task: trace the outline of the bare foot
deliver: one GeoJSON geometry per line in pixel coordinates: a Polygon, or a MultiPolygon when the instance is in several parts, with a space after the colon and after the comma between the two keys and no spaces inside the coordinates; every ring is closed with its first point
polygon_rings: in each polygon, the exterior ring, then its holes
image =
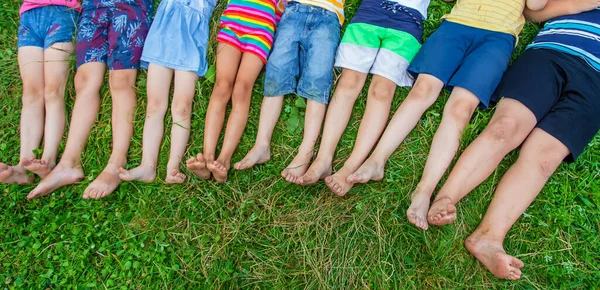
{"type": "Polygon", "coordinates": [[[502,241],[495,241],[492,239],[487,239],[485,236],[474,233],[465,241],[465,246],[470,253],[478,260],[496,277],[511,280],[516,280],[520,279],[522,274],[521,269],[525,265],[522,261],[514,257],[507,254],[503,248],[502,241]]]}
{"type": "Polygon", "coordinates": [[[227,181],[229,167],[228,163],[227,165],[220,161],[217,160],[212,163],[207,164],[207,167],[212,173],[214,177],[217,182],[224,183],[227,181]]]}
{"type": "Polygon", "coordinates": [[[338,196],[343,196],[347,194],[354,185],[354,183],[350,182],[348,182],[348,178],[346,175],[340,174],[339,172],[331,176],[329,176],[325,178],[325,182],[332,192],[338,196]]]}
{"type": "Polygon", "coordinates": [[[313,184],[319,181],[332,174],[332,165],[331,161],[324,161],[317,157],[317,158],[308,169],[304,175],[299,178],[299,184],[304,185],[308,185],[313,184]]]}
{"type": "Polygon", "coordinates": [[[412,203],[407,211],[407,217],[410,223],[424,230],[428,229],[427,215],[429,208],[431,196],[431,192],[423,191],[417,187],[411,194],[411,199],[412,203]]]}
{"type": "Polygon", "coordinates": [[[439,198],[435,198],[434,202],[428,212],[428,223],[439,226],[450,224],[456,220],[456,208],[452,200],[448,197],[443,197],[439,198]]]}
{"type": "Polygon", "coordinates": [[[11,184],[28,184],[34,181],[32,176],[28,176],[26,170],[21,166],[9,166],[3,163],[0,163],[0,183],[11,184]]]}
{"type": "Polygon", "coordinates": [[[370,160],[372,159],[367,159],[359,169],[354,173],[349,176],[347,181],[354,183],[366,183],[370,181],[379,181],[383,179],[384,175],[384,164],[380,165],[376,162],[370,160]]]}
{"type": "Polygon", "coordinates": [[[59,188],[68,185],[76,183],[83,179],[84,175],[82,168],[77,166],[73,167],[64,166],[59,163],[38,185],[35,189],[28,194],[28,199],[31,199],[47,195],[53,192],[59,188]]]}
{"type": "Polygon", "coordinates": [[[86,199],[90,198],[97,199],[105,197],[113,193],[116,188],[120,184],[121,180],[116,166],[109,164],[102,172],[84,191],[82,198],[86,199]]]}
{"type": "Polygon", "coordinates": [[[137,167],[130,170],[126,170],[122,167],[118,169],[118,175],[121,180],[126,181],[138,181],[146,183],[151,183],[155,181],[156,177],[156,167],[148,166],[141,165],[137,167]]]}
{"type": "Polygon", "coordinates": [[[281,176],[286,179],[286,181],[297,184],[300,184],[300,177],[305,174],[310,164],[313,154],[312,150],[308,152],[309,153],[300,151],[295,157],[289,165],[282,171],[281,176]]]}
{"type": "Polygon", "coordinates": [[[168,184],[180,184],[184,182],[186,178],[186,176],[180,172],[179,171],[178,169],[172,169],[171,171],[167,173],[167,175],[165,179],[165,182],[168,184]]]}
{"type": "Polygon", "coordinates": [[[255,165],[264,164],[270,160],[270,147],[262,147],[254,146],[241,161],[236,163],[233,167],[237,170],[243,170],[251,168],[255,165]]]}
{"type": "Polygon", "coordinates": [[[211,171],[207,169],[207,163],[202,153],[200,153],[195,157],[190,158],[186,162],[186,166],[188,170],[189,170],[195,175],[202,179],[206,180],[210,179],[211,175],[211,171]]]}
{"type": "Polygon", "coordinates": [[[46,163],[46,161],[32,158],[28,158],[30,159],[25,159],[21,160],[21,162],[26,170],[31,172],[35,174],[41,178],[43,178],[49,174],[54,167],[46,163]]]}

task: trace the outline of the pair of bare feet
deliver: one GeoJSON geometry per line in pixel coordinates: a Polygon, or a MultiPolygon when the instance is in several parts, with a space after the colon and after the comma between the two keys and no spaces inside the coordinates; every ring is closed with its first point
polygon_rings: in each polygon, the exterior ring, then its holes
{"type": "MultiPolygon", "coordinates": [[[[283,170],[281,174],[284,179],[289,182],[304,186],[314,184],[321,180],[325,180],[327,185],[333,193],[339,196],[343,196],[349,192],[356,183],[366,183],[370,181],[377,181],[383,179],[384,171],[383,166],[375,162],[368,160],[357,171],[349,170],[345,167],[339,171],[332,175],[332,159],[327,160],[318,158],[311,164],[314,153],[313,149],[307,150],[301,149],[289,165],[283,170]]],[[[267,146],[254,146],[242,160],[234,165],[235,170],[243,170],[251,168],[255,165],[263,164],[270,160],[270,148],[267,146]]]]}
{"type": "MultiPolygon", "coordinates": [[[[49,194],[61,187],[79,182],[84,178],[83,170],[80,165],[77,164],[72,166],[59,163],[56,167],[45,176],[35,189],[28,194],[28,199],[38,198],[49,194]]],[[[85,189],[82,197],[85,199],[90,198],[96,199],[105,197],[112,193],[117,187],[120,184],[121,180],[118,175],[118,171],[119,166],[109,163],[99,176],[85,189]]]]}
{"type": "MultiPolygon", "coordinates": [[[[121,180],[126,181],[139,181],[145,183],[151,183],[155,181],[156,177],[156,165],[145,165],[143,164],[139,166],[130,170],[127,170],[122,167],[118,169],[118,175],[121,180]]],[[[167,169],[167,174],[165,178],[165,183],[170,184],[180,184],[184,182],[187,177],[176,168],[167,169]]]]}
{"type": "Polygon", "coordinates": [[[209,180],[212,175],[217,182],[226,183],[228,176],[228,172],[230,168],[230,162],[218,160],[210,161],[200,152],[196,157],[192,157],[186,161],[186,165],[187,169],[191,171],[195,175],[200,178],[204,180],[209,180]]]}
{"type": "Polygon", "coordinates": [[[456,220],[456,209],[455,204],[451,198],[438,195],[430,208],[430,201],[433,191],[426,190],[418,188],[410,194],[412,203],[407,211],[407,217],[410,223],[426,231],[429,227],[429,224],[440,226],[450,224],[456,220]]]}
{"type": "Polygon", "coordinates": [[[13,184],[29,184],[33,182],[34,177],[29,175],[28,172],[30,172],[42,178],[49,174],[54,167],[54,165],[52,165],[43,160],[31,158],[23,158],[18,165],[14,166],[9,166],[3,163],[0,163],[0,183],[13,184]]]}

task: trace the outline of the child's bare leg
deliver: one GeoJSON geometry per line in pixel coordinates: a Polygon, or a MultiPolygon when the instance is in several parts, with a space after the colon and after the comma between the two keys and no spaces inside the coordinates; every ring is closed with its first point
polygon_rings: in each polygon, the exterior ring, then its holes
{"type": "Polygon", "coordinates": [[[465,243],[466,248],[491,272],[497,277],[512,280],[520,279],[522,273],[520,269],[524,266],[523,262],[516,258],[507,254],[503,248],[503,242],[507,233],[511,227],[538,195],[549,178],[569,153],[569,149],[557,139],[539,128],[535,128],[523,145],[517,162],[510,168],[499,183],[493,199],[480,225],[465,243]]]}
{"type": "Polygon", "coordinates": [[[186,176],[181,173],[179,167],[186,149],[189,138],[191,125],[191,115],[192,105],[195,94],[195,86],[198,76],[195,72],[175,71],[174,95],[171,109],[173,121],[171,131],[171,144],[170,157],[167,166],[167,175],[165,179],[165,183],[181,183],[185,180],[186,176]]]}
{"type": "Polygon", "coordinates": [[[350,69],[343,69],[341,76],[328,108],[325,123],[318,154],[315,160],[304,175],[300,178],[299,183],[303,185],[313,184],[331,174],[333,158],[340,139],[346,128],[350,118],[355,102],[363,87],[368,74],[361,73],[350,69]]]}
{"type": "Polygon", "coordinates": [[[134,88],[137,72],[135,69],[127,69],[123,70],[111,70],[109,76],[109,82],[112,98],[112,115],[111,117],[113,146],[111,156],[106,167],[102,172],[84,191],[83,198],[102,198],[112,193],[121,182],[119,176],[118,169],[125,166],[131,138],[133,133],[133,122],[137,100],[134,88]]]}
{"type": "Polygon", "coordinates": [[[28,198],[34,198],[43,196],[51,193],[60,187],[78,182],[84,177],[80,159],[91,129],[96,119],[100,105],[100,97],[99,93],[104,77],[106,66],[104,63],[96,62],[83,64],[78,69],[75,79],[75,87],[77,96],[74,107],[65,150],[61,159],[57,165],[40,183],[34,190],[29,193],[28,198]]]}
{"type": "Polygon", "coordinates": [[[44,147],[42,158],[38,160],[32,159],[26,160],[25,168],[30,171],[43,178],[56,166],[59,145],[64,135],[65,125],[66,121],[65,110],[64,95],[68,73],[70,66],[69,58],[75,48],[72,42],[66,43],[56,43],[44,51],[44,84],[45,114],[44,147]]]}
{"type": "Polygon", "coordinates": [[[527,9],[534,11],[538,11],[544,9],[548,2],[548,0],[527,0],[526,3],[527,9]]]}
{"type": "Polygon", "coordinates": [[[504,98],[499,103],[494,115],[485,130],[467,148],[460,157],[442,188],[435,198],[427,216],[429,224],[442,225],[453,222],[456,218],[456,211],[455,204],[488,177],[496,168],[505,155],[520,145],[535,126],[537,122],[533,113],[520,102],[509,98],[504,98]]]}
{"type": "Polygon", "coordinates": [[[34,149],[38,148],[43,135],[44,119],[44,90],[43,59],[44,57],[42,48],[29,46],[19,48],[18,53],[18,59],[23,86],[22,107],[20,123],[20,158],[21,162],[15,166],[9,166],[0,162],[0,182],[5,183],[13,183],[24,184],[32,182],[33,178],[28,175],[22,163],[29,159],[35,158],[34,149]]]}
{"type": "Polygon", "coordinates": [[[444,85],[442,81],[433,76],[421,73],[418,77],[413,88],[397,110],[383,134],[379,143],[369,158],[360,167],[357,171],[348,177],[348,182],[355,183],[365,183],[371,180],[381,180],[384,175],[384,168],[385,164],[391,155],[400,145],[406,137],[414,128],[424,112],[436,101],[444,85]]]}
{"type": "Polygon", "coordinates": [[[128,181],[137,180],[143,182],[149,183],[154,181],[156,177],[156,170],[161,142],[164,131],[164,120],[166,112],[168,108],[170,88],[173,75],[173,70],[162,66],[151,63],[148,70],[147,91],[147,105],[146,118],[144,123],[143,138],[143,151],[141,164],[137,167],[127,171],[123,168],[119,168],[119,177],[123,180],[128,181]]]}
{"type": "Polygon", "coordinates": [[[242,53],[237,49],[231,46],[219,42],[217,49],[217,58],[216,81],[210,99],[205,119],[204,142],[204,154],[200,153],[195,157],[189,159],[186,163],[187,168],[194,174],[202,179],[210,179],[211,173],[207,168],[207,164],[212,164],[216,158],[216,149],[219,138],[224,122],[226,109],[232,94],[233,88],[240,64],[242,53]]]}
{"type": "Polygon", "coordinates": [[[236,78],[232,96],[232,109],[227,124],[222,149],[217,160],[212,163],[208,163],[207,167],[212,173],[215,179],[219,182],[225,182],[227,179],[227,173],[230,168],[231,158],[241,138],[247,123],[253,86],[264,65],[263,61],[258,57],[250,53],[245,53],[242,58],[239,69],[239,72],[236,78]]]}
{"type": "Polygon", "coordinates": [[[270,146],[272,135],[280,115],[284,98],[283,96],[278,96],[276,97],[264,97],[261,106],[258,131],[255,144],[242,160],[234,165],[235,170],[243,170],[251,168],[257,164],[262,164],[268,162],[270,159],[270,146]]]}
{"type": "Polygon", "coordinates": [[[298,150],[297,154],[290,164],[282,171],[281,175],[289,182],[300,184],[300,177],[305,174],[309,166],[314,153],[314,147],[319,136],[325,115],[327,107],[326,105],[312,100],[308,100],[306,110],[305,119],[303,140],[298,150]]]}
{"type": "Polygon", "coordinates": [[[374,75],[369,89],[366,109],[360,125],[355,145],[350,156],[346,161],[341,169],[333,175],[325,178],[325,181],[332,192],[339,196],[343,196],[353,187],[354,183],[347,178],[357,170],[367,157],[379,138],[386,125],[389,115],[392,100],[397,86],[393,81],[377,75],[374,75]]]}
{"type": "Polygon", "coordinates": [[[452,161],[460,145],[460,138],[464,130],[468,124],[475,110],[480,102],[478,98],[468,90],[459,87],[455,87],[451,95],[444,108],[443,116],[439,127],[435,134],[423,174],[417,187],[411,194],[412,203],[407,212],[408,220],[413,224],[422,229],[427,230],[428,226],[427,219],[427,213],[429,209],[430,201],[433,192],[452,161]]]}

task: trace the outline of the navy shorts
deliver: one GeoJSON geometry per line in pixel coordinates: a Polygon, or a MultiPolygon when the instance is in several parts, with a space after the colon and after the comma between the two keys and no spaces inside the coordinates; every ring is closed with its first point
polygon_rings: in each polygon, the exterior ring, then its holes
{"type": "Polygon", "coordinates": [[[307,5],[290,1],[277,27],[274,44],[266,65],[266,71],[264,85],[264,97],[272,97],[295,93],[298,96],[324,104],[328,103],[333,80],[333,71],[335,56],[340,40],[340,25],[338,17],[334,12],[315,6],[307,5]]]}
{"type": "Polygon", "coordinates": [[[18,47],[32,46],[44,48],[44,50],[56,43],[67,42],[73,42],[76,27],[79,17],[79,12],[65,6],[50,5],[36,8],[26,11],[21,15],[18,33],[18,47]]]}
{"type": "Polygon", "coordinates": [[[478,97],[483,108],[487,107],[492,96],[509,64],[510,58],[514,49],[515,37],[506,33],[496,32],[472,27],[447,21],[444,21],[440,26],[426,41],[412,62],[408,69],[412,76],[416,78],[420,74],[429,74],[439,79],[450,89],[456,86],[466,89],[478,97]]]}
{"type": "Polygon", "coordinates": [[[582,58],[550,49],[529,49],[509,68],[500,85],[494,97],[494,102],[502,97],[514,99],[520,102],[533,112],[538,122],[537,127],[541,129],[558,139],[570,150],[570,154],[564,161],[572,162],[581,154],[600,129],[600,73],[594,69],[582,58]]]}

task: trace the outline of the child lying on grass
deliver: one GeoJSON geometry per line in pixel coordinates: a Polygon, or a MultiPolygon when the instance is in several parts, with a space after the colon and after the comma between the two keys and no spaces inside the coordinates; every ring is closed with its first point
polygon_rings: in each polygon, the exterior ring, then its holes
{"type": "Polygon", "coordinates": [[[411,86],[413,81],[406,72],[409,64],[420,49],[423,30],[422,21],[426,19],[429,0],[414,1],[402,0],[391,1],[383,0],[363,0],[351,24],[347,27],[337,54],[336,67],[344,68],[327,113],[323,135],[318,154],[315,161],[308,170],[297,182],[303,185],[312,184],[324,178],[331,191],[338,195],[344,195],[353,185],[346,181],[347,176],[354,172],[364,161],[379,138],[388,120],[391,103],[397,86],[411,86]],[[343,166],[337,173],[331,176],[332,163],[336,147],[347,125],[355,102],[363,87],[369,73],[374,74],[368,92],[367,105],[352,153],[343,166]]]}
{"type": "Polygon", "coordinates": [[[186,148],[190,133],[192,104],[195,94],[195,86],[199,76],[203,76],[208,69],[206,57],[209,35],[209,21],[213,10],[216,4],[216,0],[189,1],[177,0],[163,0],[158,8],[157,15],[151,27],[143,51],[141,60],[149,63],[147,86],[148,103],[144,127],[143,144],[143,152],[141,165],[131,170],[119,169],[121,179],[127,181],[136,180],[144,182],[153,182],[156,177],[156,171],[160,146],[164,130],[164,119],[169,103],[169,96],[172,80],[174,84],[174,90],[171,110],[173,122],[171,130],[171,152],[167,167],[166,183],[182,183],[187,177],[180,172],[179,167],[186,148]]]}
{"type": "Polygon", "coordinates": [[[335,55],[340,39],[340,25],[344,22],[343,0],[295,0],[289,2],[279,25],[272,54],[267,64],[264,88],[264,95],[256,143],[243,160],[235,164],[235,169],[242,170],[250,168],[257,164],[266,163],[270,158],[270,148],[271,138],[276,124],[281,112],[284,96],[289,93],[308,99],[305,117],[304,137],[296,156],[281,174],[288,182],[295,182],[306,172],[313,156],[314,147],[320,132],[330,94],[333,78],[333,68],[335,55]]]}
{"type": "Polygon", "coordinates": [[[76,48],[77,62],[77,72],[75,78],[75,87],[77,95],[74,108],[65,151],[57,165],[28,196],[29,199],[49,194],[63,186],[75,183],[83,179],[84,174],[80,159],[100,108],[100,89],[104,81],[106,68],[109,68],[109,83],[112,99],[112,128],[113,132],[112,153],[104,170],[84,191],[83,198],[102,198],[112,193],[121,182],[117,170],[125,165],[130,142],[133,132],[133,120],[137,101],[134,87],[144,42],[149,29],[153,5],[151,0],[84,0],[82,14],[78,27],[76,48]]]}
{"type": "Polygon", "coordinates": [[[187,161],[187,168],[201,179],[209,179],[212,174],[217,182],[226,182],[231,163],[231,159],[245,129],[247,122],[253,86],[265,64],[273,42],[277,15],[277,5],[276,0],[257,1],[253,0],[230,0],[228,5],[221,18],[220,31],[217,38],[219,43],[217,48],[216,80],[209,104],[205,120],[204,143],[204,152],[192,158],[187,161]],[[232,108],[227,124],[222,148],[217,158],[216,150],[217,144],[224,124],[226,108],[231,99],[232,108]]]}
{"type": "Polygon", "coordinates": [[[71,65],[70,58],[74,50],[73,40],[81,6],[78,1],[54,0],[25,0],[20,9],[21,16],[18,37],[18,58],[20,74],[23,84],[22,107],[20,127],[20,162],[13,167],[0,162],[0,183],[10,183],[26,184],[33,182],[33,176],[29,176],[27,171],[31,172],[43,179],[55,166],[58,153],[58,148],[64,134],[65,124],[65,112],[64,95],[67,77],[71,65]],[[43,154],[39,160],[33,151],[39,147],[42,138],[44,138],[43,154]]]}

